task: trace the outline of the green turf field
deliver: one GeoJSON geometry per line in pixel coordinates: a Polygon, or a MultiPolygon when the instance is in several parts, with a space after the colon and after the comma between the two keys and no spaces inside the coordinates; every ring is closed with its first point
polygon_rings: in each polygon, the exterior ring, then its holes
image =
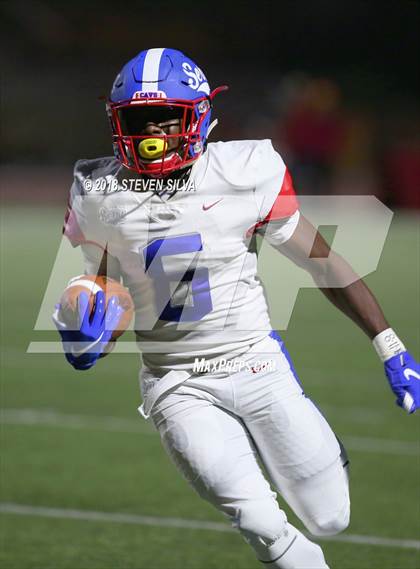
{"type": "MultiPolygon", "coordinates": [[[[88,373],[73,372],[61,355],[25,353],[30,341],[51,339],[51,332],[32,332],[60,239],[62,210],[8,208],[3,211],[1,243],[2,351],[2,450],[1,503],[8,512],[2,514],[0,564],[5,569],[49,568],[54,569],[147,569],[242,569],[260,567],[239,534],[223,530],[224,518],[196,496],[168,460],[151,428],[138,415],[137,355],[115,353],[88,373]],[[86,511],[99,513],[88,521],[86,511]],[[195,528],[185,520],[205,524],[195,528]],[[208,530],[205,521],[217,524],[208,530]]],[[[341,540],[322,542],[331,569],[403,569],[420,567],[420,493],[419,416],[408,416],[395,406],[377,358],[367,339],[314,289],[301,292],[288,331],[283,334],[308,394],[320,405],[338,435],[348,444],[352,462],[352,522],[341,540]]],[[[419,343],[419,235],[414,217],[396,216],[377,272],[367,279],[381,301],[392,324],[414,354],[419,343]]]]}

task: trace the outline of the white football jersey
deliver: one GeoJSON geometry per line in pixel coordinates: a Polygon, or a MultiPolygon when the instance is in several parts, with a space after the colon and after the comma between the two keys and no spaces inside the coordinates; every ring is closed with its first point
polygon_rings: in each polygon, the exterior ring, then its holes
{"type": "Polygon", "coordinates": [[[65,225],[65,233],[74,245],[81,245],[84,254],[86,274],[96,273],[106,249],[109,258],[108,276],[121,275],[133,298],[136,307],[135,328],[139,347],[145,364],[151,369],[190,369],[196,357],[211,359],[241,355],[268,334],[271,328],[263,287],[257,276],[257,257],[253,234],[260,231],[274,245],[280,245],[290,238],[298,222],[299,212],[290,177],[283,161],[269,140],[255,141],[212,142],[192,168],[189,178],[166,190],[161,188],[159,180],[146,181],[124,168],[112,157],[78,161],[75,166],[75,178],[71,191],[70,206],[65,225]]]}

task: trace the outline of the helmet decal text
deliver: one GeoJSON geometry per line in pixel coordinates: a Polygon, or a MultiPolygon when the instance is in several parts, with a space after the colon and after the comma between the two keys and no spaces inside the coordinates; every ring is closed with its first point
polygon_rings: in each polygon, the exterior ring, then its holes
{"type": "Polygon", "coordinates": [[[188,83],[189,87],[197,91],[202,91],[208,95],[210,93],[210,89],[208,83],[204,74],[198,66],[195,66],[193,70],[191,66],[187,61],[182,64],[182,68],[184,72],[188,77],[188,83]]]}
{"type": "Polygon", "coordinates": [[[132,98],[135,99],[149,98],[154,99],[166,99],[167,97],[166,93],[163,91],[159,90],[157,91],[138,91],[134,92],[132,98]]]}

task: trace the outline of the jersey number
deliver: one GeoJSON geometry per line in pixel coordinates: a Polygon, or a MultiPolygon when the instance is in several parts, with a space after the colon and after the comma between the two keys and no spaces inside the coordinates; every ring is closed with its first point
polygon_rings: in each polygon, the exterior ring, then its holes
{"type": "Polygon", "coordinates": [[[208,268],[195,268],[182,271],[170,270],[165,270],[163,264],[163,258],[187,253],[197,253],[202,250],[202,242],[200,233],[194,233],[186,235],[157,239],[149,243],[143,250],[145,266],[148,275],[154,280],[156,305],[161,320],[183,322],[199,321],[212,310],[208,268]],[[184,302],[177,301],[176,297],[179,292],[184,292],[184,302]],[[171,291],[171,284],[175,284],[175,291],[171,291]]]}

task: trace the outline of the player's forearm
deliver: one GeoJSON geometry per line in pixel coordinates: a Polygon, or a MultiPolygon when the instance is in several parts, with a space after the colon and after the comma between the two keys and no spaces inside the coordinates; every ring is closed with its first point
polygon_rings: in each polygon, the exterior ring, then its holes
{"type": "Polygon", "coordinates": [[[350,318],[372,339],[389,326],[375,297],[364,282],[344,259],[331,250],[327,259],[313,259],[309,269],[315,282],[326,297],[339,309],[350,318]]]}
{"type": "Polygon", "coordinates": [[[314,281],[328,299],[346,315],[350,318],[372,339],[378,334],[389,327],[380,307],[374,296],[366,285],[352,268],[342,257],[332,250],[320,233],[315,228],[304,216],[300,215],[297,227],[291,238],[277,249],[310,274],[314,281]]]}
{"type": "Polygon", "coordinates": [[[97,245],[93,243],[85,243],[81,246],[83,255],[85,271],[85,274],[95,274],[104,276],[119,281],[121,277],[121,269],[117,258],[112,256],[105,250],[105,251],[97,245]]]}
{"type": "Polygon", "coordinates": [[[377,301],[372,293],[361,279],[348,286],[343,288],[322,288],[320,289],[327,298],[342,312],[351,319],[372,339],[389,326],[377,301]]]}

